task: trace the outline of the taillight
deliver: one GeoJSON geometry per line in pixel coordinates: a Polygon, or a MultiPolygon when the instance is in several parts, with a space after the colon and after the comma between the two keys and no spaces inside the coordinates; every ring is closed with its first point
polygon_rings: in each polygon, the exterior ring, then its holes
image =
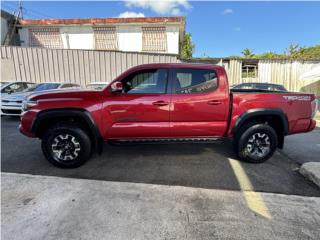
{"type": "Polygon", "coordinates": [[[311,117],[312,119],[315,118],[317,112],[319,101],[318,103],[318,99],[314,99],[311,103],[311,108],[312,112],[311,117]]]}

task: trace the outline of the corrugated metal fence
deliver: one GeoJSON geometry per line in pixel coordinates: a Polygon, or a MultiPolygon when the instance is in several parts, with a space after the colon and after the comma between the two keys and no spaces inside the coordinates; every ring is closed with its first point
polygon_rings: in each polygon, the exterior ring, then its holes
{"type": "Polygon", "coordinates": [[[121,73],[131,67],[142,64],[149,63],[175,63],[179,61],[176,55],[161,54],[153,53],[136,53],[112,51],[82,50],[75,50],[36,48],[15,47],[9,46],[1,46],[1,81],[10,80],[15,81],[22,80],[40,83],[41,82],[55,81],[56,82],[70,82],[84,85],[90,82],[101,82],[99,81],[109,82],[121,73]]]}
{"type": "Polygon", "coordinates": [[[300,80],[301,75],[320,65],[320,61],[300,61],[278,60],[259,60],[258,67],[258,77],[250,79],[251,78],[242,78],[242,60],[231,60],[225,64],[224,64],[227,72],[230,85],[235,84],[246,82],[262,82],[278,84],[284,85],[289,91],[300,92],[308,92],[316,94],[318,96],[320,96],[320,81],[313,82],[305,80],[300,80]]]}
{"type": "MultiPolygon", "coordinates": [[[[52,81],[77,83],[83,85],[95,81],[102,81],[109,82],[121,73],[129,68],[140,64],[149,63],[176,63],[180,61],[176,55],[161,54],[153,53],[137,53],[113,51],[81,50],[54,49],[1,46],[1,81],[9,80],[12,81],[24,80],[34,82],[45,82],[52,81]]],[[[301,75],[309,70],[313,67],[320,65],[320,61],[298,61],[276,60],[260,60],[258,64],[258,78],[252,79],[244,79],[241,77],[242,69],[242,60],[231,60],[223,63],[227,71],[230,85],[244,82],[253,81],[276,83],[282,84],[290,91],[296,91],[311,92],[320,96],[320,81],[315,82],[303,81],[299,79],[301,75]]]]}
{"type": "Polygon", "coordinates": [[[320,81],[313,82],[311,81],[300,79],[301,75],[320,65],[320,61],[296,61],[274,60],[260,60],[258,64],[258,75],[260,82],[266,82],[284,85],[288,90],[298,92],[310,92],[314,93],[318,96],[320,96],[320,81]]]}

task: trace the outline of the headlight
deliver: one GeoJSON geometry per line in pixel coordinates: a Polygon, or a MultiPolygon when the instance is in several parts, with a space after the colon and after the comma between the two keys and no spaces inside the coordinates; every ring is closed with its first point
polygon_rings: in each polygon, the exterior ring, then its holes
{"type": "Polygon", "coordinates": [[[24,100],[22,104],[22,110],[25,111],[26,111],[37,105],[37,101],[28,100],[24,100]]]}

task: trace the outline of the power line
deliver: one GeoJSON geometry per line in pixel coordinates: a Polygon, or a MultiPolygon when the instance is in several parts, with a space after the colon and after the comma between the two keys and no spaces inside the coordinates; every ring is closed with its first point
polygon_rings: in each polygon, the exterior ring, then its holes
{"type": "Polygon", "coordinates": [[[20,8],[22,16],[20,17],[23,18],[23,15],[28,16],[34,17],[37,18],[55,18],[53,17],[48,15],[33,9],[29,7],[22,6],[22,2],[20,1],[21,3],[21,5],[19,4],[18,5],[10,2],[2,2],[1,4],[5,9],[9,9],[9,11],[15,12],[20,8]]]}
{"type": "Polygon", "coordinates": [[[27,12],[30,12],[32,15],[37,16],[48,18],[55,18],[46,14],[44,14],[40,12],[35,10],[28,7],[29,8],[23,7],[21,8],[27,12]]]}

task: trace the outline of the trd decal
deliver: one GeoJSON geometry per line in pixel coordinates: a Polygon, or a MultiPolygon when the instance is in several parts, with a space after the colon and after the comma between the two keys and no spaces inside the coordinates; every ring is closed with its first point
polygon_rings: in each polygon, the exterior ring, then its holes
{"type": "Polygon", "coordinates": [[[283,98],[289,101],[295,100],[302,101],[310,101],[311,99],[311,97],[309,96],[283,96],[283,98]]]}

